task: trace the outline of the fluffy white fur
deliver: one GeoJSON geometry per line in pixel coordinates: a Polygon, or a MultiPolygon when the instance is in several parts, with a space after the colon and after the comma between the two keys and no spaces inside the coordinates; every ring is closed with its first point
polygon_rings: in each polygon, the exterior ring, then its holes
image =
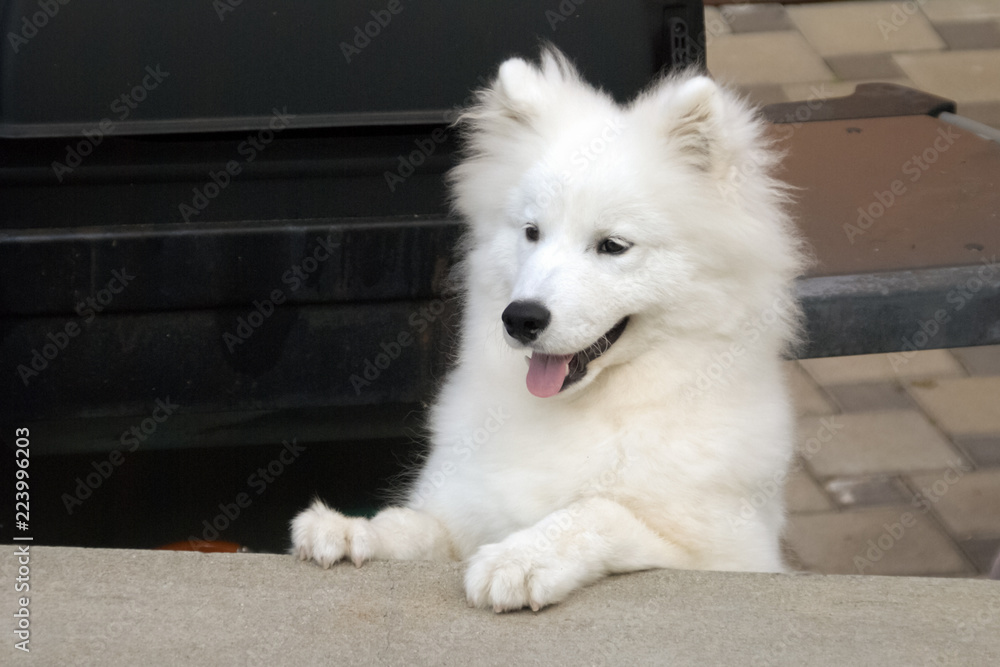
{"type": "Polygon", "coordinates": [[[469,224],[460,265],[464,302],[462,335],[456,365],[445,381],[429,418],[433,447],[405,502],[368,519],[345,517],[318,501],[292,522],[293,552],[326,567],[342,559],[460,559],[467,562],[465,585],[469,603],[500,611],[553,604],[604,575],[652,568],[780,571],[783,567],[779,544],[784,518],[782,483],[792,450],[792,420],[780,359],[795,335],[798,312],[792,296],[793,280],[802,267],[800,246],[783,209],[784,189],[767,175],[777,159],[763,138],[762,125],[745,105],[705,77],[690,73],[661,80],[624,108],[584,82],[560,52],[546,48],[538,65],[510,59],[463,117],[466,151],[451,176],[456,209],[469,224]],[[527,391],[525,357],[535,351],[566,355],[589,347],[626,315],[630,320],[619,340],[587,367],[586,377],[547,399],[527,391]],[[539,301],[551,311],[551,323],[528,348],[506,334],[500,315],[512,300],[539,301]],[[610,238],[628,250],[617,255],[599,251],[600,242],[610,238]],[[539,239],[529,239],[525,226],[536,226],[539,239]]]}

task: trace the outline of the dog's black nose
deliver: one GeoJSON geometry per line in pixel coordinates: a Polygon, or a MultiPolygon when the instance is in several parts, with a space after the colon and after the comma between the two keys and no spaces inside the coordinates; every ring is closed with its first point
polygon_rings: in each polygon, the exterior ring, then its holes
{"type": "Polygon", "coordinates": [[[502,320],[508,334],[520,342],[526,344],[535,340],[550,322],[550,312],[540,303],[533,301],[514,301],[508,305],[502,314],[502,320]]]}

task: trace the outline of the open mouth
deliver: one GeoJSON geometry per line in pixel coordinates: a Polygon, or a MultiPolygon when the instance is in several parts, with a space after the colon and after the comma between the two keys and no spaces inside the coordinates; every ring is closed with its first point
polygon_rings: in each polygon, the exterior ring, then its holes
{"type": "Polygon", "coordinates": [[[544,398],[553,396],[585,376],[588,364],[602,355],[616,342],[625,329],[629,318],[625,317],[594,343],[585,349],[573,354],[563,355],[550,355],[535,351],[528,361],[529,367],[526,381],[528,389],[533,395],[544,398]]]}

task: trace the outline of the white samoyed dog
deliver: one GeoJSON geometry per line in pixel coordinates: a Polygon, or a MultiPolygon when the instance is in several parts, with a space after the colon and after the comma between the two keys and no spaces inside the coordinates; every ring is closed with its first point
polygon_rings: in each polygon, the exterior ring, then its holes
{"type": "Polygon", "coordinates": [[[793,419],[782,370],[782,356],[796,335],[799,312],[792,291],[804,257],[785,209],[786,189],[768,174],[779,159],[764,138],[763,125],[746,105],[705,76],[692,73],[661,79],[625,107],[584,82],[562,53],[546,47],[537,66],[516,58],[503,62],[495,79],[460,119],[466,146],[460,163],[450,174],[455,208],[468,224],[459,269],[464,309],[458,356],[429,415],[431,449],[407,496],[370,519],[343,516],[318,500],[292,521],[293,554],[327,568],[341,559],[429,559],[466,561],[465,590],[470,604],[499,611],[544,607],[608,574],[658,568],[782,571],[783,482],[793,449],[793,419]]]}

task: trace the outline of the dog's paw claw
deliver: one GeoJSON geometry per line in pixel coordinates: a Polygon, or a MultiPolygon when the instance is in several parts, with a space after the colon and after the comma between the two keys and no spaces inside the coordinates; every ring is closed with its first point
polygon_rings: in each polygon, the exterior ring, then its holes
{"type": "Polygon", "coordinates": [[[293,552],[301,561],[313,560],[324,569],[328,569],[336,563],[345,558],[350,558],[357,568],[372,557],[371,537],[368,533],[367,521],[363,519],[349,518],[329,508],[321,501],[317,500],[312,506],[302,512],[293,520],[291,533],[293,545],[293,552]]]}
{"type": "Polygon", "coordinates": [[[568,568],[549,550],[539,550],[525,544],[516,537],[512,542],[509,537],[504,543],[489,545],[480,548],[470,561],[465,578],[466,594],[470,605],[493,610],[497,613],[517,610],[527,607],[536,612],[549,605],[561,601],[577,584],[567,573],[568,568]]]}

